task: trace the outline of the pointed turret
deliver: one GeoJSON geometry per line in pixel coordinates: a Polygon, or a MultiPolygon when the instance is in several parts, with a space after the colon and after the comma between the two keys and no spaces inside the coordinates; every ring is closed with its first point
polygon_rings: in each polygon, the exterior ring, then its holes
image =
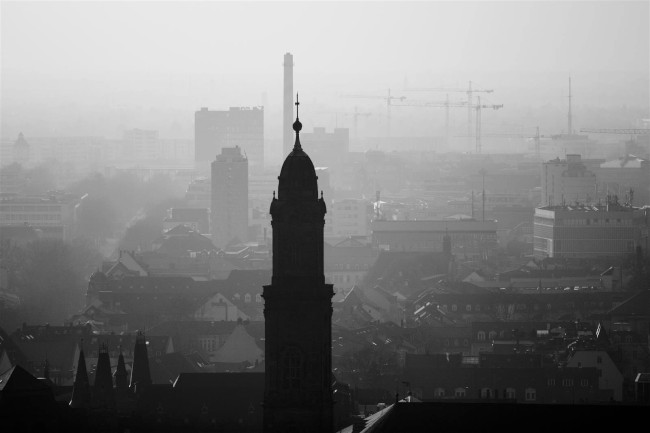
{"type": "Polygon", "coordinates": [[[87,371],[85,357],[82,346],[80,349],[75,378],[74,382],[71,400],[69,404],[71,408],[84,408],[89,405],[91,396],[90,391],[90,386],[87,371]]]}
{"type": "Polygon", "coordinates": [[[138,331],[135,344],[132,370],[131,375],[130,388],[133,392],[137,391],[140,392],[145,387],[152,384],[150,373],[146,339],[144,333],[140,331],[138,331]]]}
{"type": "Polygon", "coordinates": [[[115,384],[115,388],[118,394],[122,393],[128,390],[128,374],[125,365],[123,354],[120,349],[117,366],[116,370],[114,374],[115,384]]]}
{"type": "Polygon", "coordinates": [[[93,391],[93,406],[106,410],[115,407],[115,398],[111,374],[110,358],[106,345],[102,345],[99,350],[95,380],[93,391]]]}

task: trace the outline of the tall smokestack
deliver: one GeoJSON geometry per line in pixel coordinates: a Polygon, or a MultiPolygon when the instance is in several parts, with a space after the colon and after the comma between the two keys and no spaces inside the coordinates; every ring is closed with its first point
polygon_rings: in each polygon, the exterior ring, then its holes
{"type": "Polygon", "coordinates": [[[283,111],[283,121],[282,125],[283,137],[283,157],[285,157],[293,150],[293,132],[292,125],[294,120],[293,117],[293,65],[293,55],[287,52],[284,56],[284,88],[283,111]]]}

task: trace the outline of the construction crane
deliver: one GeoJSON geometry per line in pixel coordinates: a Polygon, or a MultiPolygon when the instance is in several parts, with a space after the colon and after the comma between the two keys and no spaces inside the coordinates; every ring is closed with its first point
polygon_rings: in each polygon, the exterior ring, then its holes
{"type": "Polygon", "coordinates": [[[344,116],[349,117],[351,116],[353,119],[353,124],[355,140],[356,142],[358,139],[358,117],[361,116],[369,116],[373,114],[370,112],[360,112],[358,111],[358,107],[355,106],[354,111],[353,113],[344,113],[344,116]]]}
{"type": "Polygon", "coordinates": [[[470,106],[476,109],[476,153],[480,154],[482,152],[481,135],[481,108],[487,108],[497,110],[503,107],[503,104],[497,105],[482,105],[481,102],[480,96],[478,96],[478,103],[474,106],[470,106]]]}
{"type": "MultiPolygon", "coordinates": [[[[414,88],[404,89],[409,91],[432,92],[462,92],[467,94],[467,99],[471,105],[473,101],[473,93],[491,93],[495,91],[492,89],[476,89],[472,88],[472,81],[468,81],[468,89],[456,88],[445,88],[441,87],[437,88],[414,88]]],[[[469,137],[471,137],[472,118],[472,107],[468,105],[467,135],[469,137]]]]}
{"type": "Polygon", "coordinates": [[[448,145],[449,143],[449,130],[450,108],[461,108],[467,107],[468,103],[466,101],[450,102],[448,94],[445,101],[429,102],[419,102],[415,101],[411,103],[401,104],[394,104],[394,106],[403,106],[426,107],[430,107],[445,108],[446,113],[445,122],[445,144],[448,145]]]}
{"type": "Polygon", "coordinates": [[[387,107],[387,123],[386,136],[390,138],[391,120],[391,109],[392,101],[395,100],[403,101],[407,98],[404,96],[399,96],[399,97],[391,95],[391,89],[388,89],[387,96],[375,95],[343,95],[343,97],[348,98],[363,98],[382,99],[386,101],[387,107]]]}

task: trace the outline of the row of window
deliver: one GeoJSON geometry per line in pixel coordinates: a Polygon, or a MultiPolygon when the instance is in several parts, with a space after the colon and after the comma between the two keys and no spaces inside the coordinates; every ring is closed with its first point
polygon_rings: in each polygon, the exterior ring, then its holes
{"type": "Polygon", "coordinates": [[[580,226],[587,225],[596,225],[600,224],[615,225],[621,225],[623,226],[632,225],[633,222],[632,219],[610,218],[587,218],[583,219],[579,218],[571,218],[573,219],[556,220],[556,225],[580,226]]]}
{"type": "MultiPolygon", "coordinates": [[[[252,299],[251,294],[247,293],[244,296],[244,302],[249,303],[253,300],[252,299]]],[[[262,302],[262,297],[259,293],[255,295],[255,302],[260,303],[262,302]]],[[[237,292],[234,296],[235,300],[239,300],[241,299],[241,295],[237,292]]]]}
{"type": "MultiPolygon", "coordinates": [[[[480,398],[485,399],[496,398],[497,394],[495,390],[488,388],[482,388],[480,391],[480,398]]],[[[468,388],[458,387],[453,390],[453,394],[449,395],[457,398],[462,398],[467,397],[468,388]]],[[[536,388],[525,388],[525,401],[536,401],[536,388]]],[[[434,391],[434,398],[443,398],[447,397],[445,388],[436,388],[434,391]]],[[[505,391],[506,398],[511,399],[516,399],[516,390],[513,388],[507,388],[505,391]]]]}
{"type": "MultiPolygon", "coordinates": [[[[552,304],[548,302],[545,306],[542,304],[536,303],[531,306],[522,303],[520,304],[501,304],[494,306],[495,309],[500,310],[504,310],[506,309],[511,310],[524,311],[530,308],[536,311],[544,308],[547,310],[552,310],[552,304]]],[[[481,310],[490,311],[492,306],[488,304],[483,306],[476,304],[473,306],[470,304],[466,304],[464,308],[466,312],[480,312],[481,310]]],[[[604,303],[595,301],[584,301],[581,306],[588,308],[604,307],[604,303]]],[[[447,304],[443,304],[439,307],[444,311],[450,310],[453,312],[457,312],[462,305],[452,304],[449,307],[447,304]]],[[[565,302],[561,308],[576,308],[576,303],[572,301],[565,302]]]]}
{"type": "Polygon", "coordinates": [[[4,204],[0,204],[0,212],[60,212],[62,206],[58,205],[20,205],[4,204]]]}
{"type": "Polygon", "coordinates": [[[0,220],[5,221],[61,221],[61,215],[43,214],[0,214],[0,220]]]}

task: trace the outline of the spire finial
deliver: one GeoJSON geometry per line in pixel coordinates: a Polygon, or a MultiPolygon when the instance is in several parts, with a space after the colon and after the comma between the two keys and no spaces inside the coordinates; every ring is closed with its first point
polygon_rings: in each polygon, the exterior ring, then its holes
{"type": "Polygon", "coordinates": [[[296,95],[296,100],[295,104],[297,108],[296,116],[296,120],[293,124],[293,129],[296,133],[296,138],[294,146],[294,151],[297,150],[302,150],[301,145],[299,139],[299,133],[302,128],[302,124],[299,120],[298,110],[300,104],[298,100],[298,92],[296,95]]]}

